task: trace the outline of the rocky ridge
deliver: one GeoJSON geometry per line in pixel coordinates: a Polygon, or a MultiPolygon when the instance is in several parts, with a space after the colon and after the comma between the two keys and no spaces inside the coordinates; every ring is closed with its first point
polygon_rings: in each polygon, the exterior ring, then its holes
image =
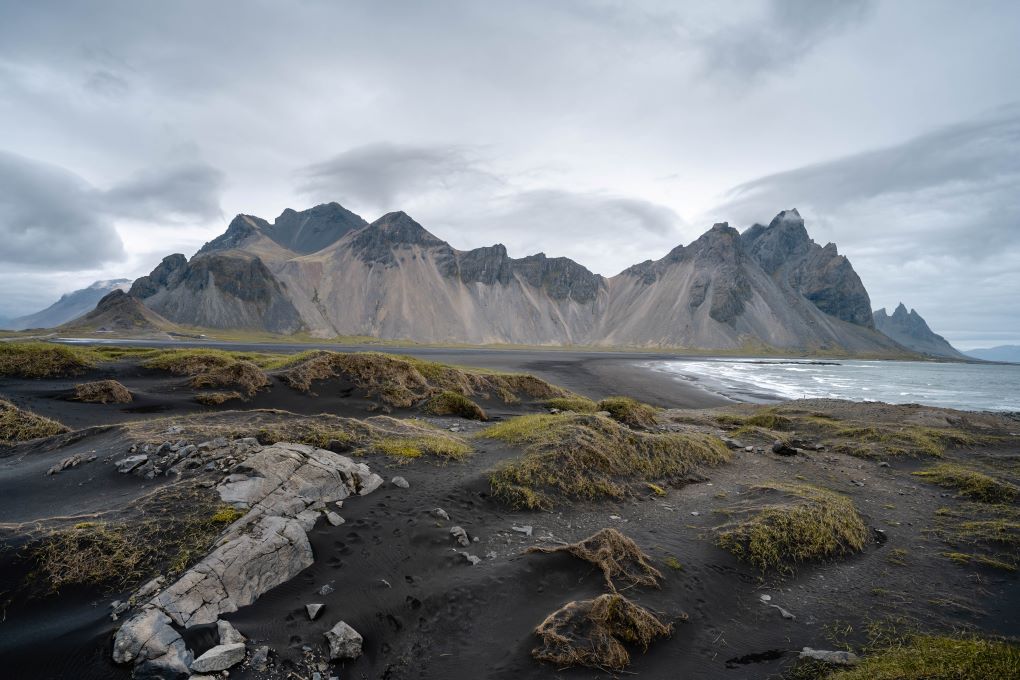
{"type": "Polygon", "coordinates": [[[954,348],[944,337],[933,332],[923,318],[913,309],[908,311],[905,305],[901,302],[890,316],[884,308],[874,311],[875,326],[879,331],[905,347],[922,354],[944,358],[963,359],[968,358],[954,348]]]}

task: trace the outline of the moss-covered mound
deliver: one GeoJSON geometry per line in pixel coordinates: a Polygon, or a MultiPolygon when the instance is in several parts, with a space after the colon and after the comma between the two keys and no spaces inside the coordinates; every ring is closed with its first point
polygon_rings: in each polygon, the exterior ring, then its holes
{"type": "Polygon", "coordinates": [[[573,397],[561,397],[549,399],[544,404],[547,408],[562,411],[569,411],[577,413],[593,413],[599,410],[598,403],[590,399],[578,395],[573,397]]]}
{"type": "Polygon", "coordinates": [[[310,392],[315,381],[333,378],[345,379],[392,407],[407,408],[447,391],[470,397],[498,398],[507,403],[515,403],[526,397],[533,399],[546,399],[563,396],[571,396],[569,392],[529,375],[501,373],[471,368],[461,368],[402,356],[373,352],[343,353],[323,351],[308,354],[300,361],[281,371],[280,375],[289,386],[300,391],[310,392]]]}
{"type": "Polygon", "coordinates": [[[613,579],[622,581],[628,586],[657,586],[662,574],[651,564],[649,556],[640,549],[633,540],[615,528],[606,528],[583,540],[572,544],[550,547],[533,546],[525,552],[530,553],[554,553],[565,552],[599,567],[602,571],[607,585],[615,593],[617,589],[613,579]]]}
{"type": "Polygon", "coordinates": [[[270,384],[269,378],[263,369],[253,362],[230,353],[214,350],[170,350],[157,353],[141,362],[144,367],[168,371],[176,375],[188,376],[192,387],[198,389],[232,389],[250,398],[270,384]]]}
{"type": "Polygon", "coordinates": [[[834,671],[825,676],[829,680],[980,680],[1020,678],[1020,646],[1015,642],[967,636],[963,637],[922,635],[913,637],[903,643],[867,656],[853,669],[834,671]]]}
{"type": "Polygon", "coordinates": [[[597,405],[597,410],[608,412],[612,418],[631,427],[651,427],[655,425],[657,408],[628,397],[615,396],[601,400],[597,405]]]}
{"type": "Polygon", "coordinates": [[[580,414],[522,416],[494,425],[479,433],[479,437],[495,439],[526,447],[523,456],[504,463],[490,475],[490,483],[495,496],[519,508],[551,510],[559,498],[589,500],[606,497],[622,498],[631,493],[631,486],[649,482],[680,483],[686,481],[702,467],[715,466],[729,461],[732,455],[720,439],[701,433],[648,433],[634,431],[607,417],[580,414]]]}
{"type": "Polygon", "coordinates": [[[426,413],[439,416],[457,416],[467,419],[483,421],[489,420],[483,409],[467,397],[457,392],[446,390],[431,398],[423,408],[426,413]]]}
{"type": "Polygon", "coordinates": [[[844,556],[863,551],[869,535],[868,529],[852,501],[847,497],[829,490],[804,484],[769,483],[756,486],[752,490],[760,503],[732,508],[742,519],[718,529],[717,542],[719,546],[763,570],[774,569],[783,572],[792,572],[794,564],[844,556]]]}
{"type": "Polygon", "coordinates": [[[914,472],[913,474],[942,487],[957,490],[960,495],[976,501],[988,503],[1010,503],[1016,500],[1020,494],[1020,490],[1012,484],[995,478],[987,474],[970,469],[958,464],[948,463],[942,463],[920,471],[914,472]]]}
{"type": "Polygon", "coordinates": [[[0,342],[0,376],[24,378],[49,378],[78,376],[95,365],[97,357],[85,348],[41,342],[0,342]]]}
{"type": "Polygon", "coordinates": [[[8,401],[0,399],[0,443],[10,444],[58,434],[68,432],[69,428],[56,421],[32,413],[21,409],[8,401]]]}
{"type": "Polygon", "coordinates": [[[194,398],[196,402],[206,405],[213,406],[220,405],[228,401],[237,400],[243,400],[244,398],[242,394],[236,391],[214,391],[210,392],[204,392],[196,394],[194,398]]]}
{"type": "Polygon", "coordinates": [[[672,631],[671,625],[662,622],[650,611],[616,593],[602,595],[592,600],[570,602],[548,616],[535,631],[542,645],[532,650],[533,658],[553,664],[558,668],[581,666],[603,669],[622,670],[630,663],[630,656],[624,644],[636,645],[645,651],[656,638],[669,636],[672,631]]]}
{"type": "Polygon", "coordinates": [[[75,385],[72,399],[80,402],[108,404],[106,403],[115,403],[119,404],[132,402],[132,395],[126,387],[117,381],[113,380],[101,380],[75,385]]]}

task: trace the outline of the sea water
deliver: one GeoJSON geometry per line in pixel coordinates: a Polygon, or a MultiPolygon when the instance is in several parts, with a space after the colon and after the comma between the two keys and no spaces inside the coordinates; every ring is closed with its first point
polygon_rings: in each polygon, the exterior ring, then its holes
{"type": "Polygon", "coordinates": [[[832,361],[714,358],[710,359],[673,360],[648,362],[648,367],[697,384],[705,389],[737,401],[761,402],[784,399],[828,398],[895,403],[914,403],[969,410],[1020,411],[1020,364],[980,364],[925,362],[840,360],[832,361]]]}

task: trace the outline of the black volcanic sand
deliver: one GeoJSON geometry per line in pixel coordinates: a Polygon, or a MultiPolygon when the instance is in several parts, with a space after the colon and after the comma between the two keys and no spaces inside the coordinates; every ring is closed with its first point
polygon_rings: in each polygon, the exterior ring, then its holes
{"type": "MultiPolygon", "coordinates": [[[[520,454],[497,441],[473,440],[477,452],[466,461],[441,464],[421,458],[405,465],[379,455],[363,459],[386,480],[401,474],[411,483],[407,490],[387,484],[366,497],[348,499],[338,511],[347,522],[334,528],[321,519],[310,535],[316,558],[314,565],[244,609],[226,616],[255,645],[268,644],[279,655],[275,675],[259,675],[245,666],[231,669],[230,678],[312,677],[304,662],[325,653],[322,633],[342,618],[365,637],[365,655],[322,674],[350,678],[596,678],[621,676],[590,669],[558,669],[533,661],[534,627],[565,602],[606,592],[600,571],[566,555],[522,554],[528,546],[581,539],[606,526],[618,527],[649,553],[665,577],[662,587],[630,589],[625,595],[677,624],[672,638],[653,643],[647,654],[633,649],[629,672],[645,678],[770,678],[782,673],[803,646],[833,649],[833,630],[849,631],[848,639],[860,643],[866,622],[906,616],[926,628],[942,630],[967,627],[1004,635],[1020,635],[1020,591],[1015,573],[955,564],[939,556],[947,547],[926,531],[937,508],[959,504],[949,493],[908,474],[926,463],[916,459],[891,459],[891,466],[824,451],[789,457],[738,451],[731,465],[707,471],[708,481],[670,489],[664,497],[640,494],[628,501],[566,504],[549,513],[515,511],[490,497],[486,474],[499,460],[520,454]],[[720,514],[749,483],[796,479],[832,488],[851,497],[876,533],[864,553],[849,559],[801,567],[793,577],[767,577],[713,545],[711,529],[726,521],[720,514]],[[476,541],[465,550],[483,559],[477,566],[468,565],[448,531],[458,524],[476,541]],[[303,605],[318,602],[327,605],[316,621],[308,621],[303,605]],[[905,567],[889,561],[892,549],[906,549],[905,567]],[[436,520],[428,511],[439,506],[450,514],[450,522],[436,520]],[[781,606],[796,616],[788,621],[771,605],[781,606]],[[665,558],[675,557],[682,569],[667,568],[665,558]],[[511,528],[532,525],[530,537],[511,528]],[[336,589],[329,595],[317,594],[326,583],[336,589]]],[[[122,428],[97,428],[0,451],[0,525],[7,550],[0,550],[0,586],[5,604],[0,627],[0,676],[16,678],[128,678],[131,669],[112,665],[109,603],[131,593],[66,588],[58,597],[25,598],[19,590],[30,567],[17,557],[26,532],[39,519],[84,516],[117,508],[164,483],[116,473],[111,462],[124,456],[131,440],[122,428]],[[47,467],[71,454],[96,452],[97,461],[47,477],[47,467]]],[[[275,407],[301,413],[368,414],[369,401],[318,385],[315,398],[279,386],[250,403],[213,409],[194,404],[180,381],[118,363],[101,373],[125,383],[137,397],[130,406],[76,404],[59,398],[73,381],[2,381],[0,395],[75,426],[234,408],[275,407]]],[[[529,353],[508,357],[450,354],[433,360],[529,370],[592,397],[625,392],[664,405],[693,404],[697,390],[646,371],[626,368],[634,359],[529,353]]],[[[208,626],[187,633],[196,655],[216,642],[208,626]]],[[[980,454],[1016,461],[1016,438],[980,454]]],[[[478,430],[483,424],[431,417],[435,424],[478,430]]],[[[520,412],[507,406],[485,404],[496,420],[520,412]]]]}

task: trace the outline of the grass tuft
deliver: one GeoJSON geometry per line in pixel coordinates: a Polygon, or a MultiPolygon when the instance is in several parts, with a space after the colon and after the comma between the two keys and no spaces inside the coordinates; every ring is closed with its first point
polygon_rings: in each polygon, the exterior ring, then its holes
{"type": "Polygon", "coordinates": [[[81,402],[106,404],[111,403],[132,403],[132,395],[126,387],[117,381],[113,380],[102,380],[75,385],[72,399],[81,402]]]}
{"type": "Polygon", "coordinates": [[[1020,646],[1013,642],[969,636],[945,636],[919,635],[863,658],[857,666],[851,669],[834,671],[825,677],[829,680],[988,680],[1020,677],[1020,646]]]}
{"type": "Polygon", "coordinates": [[[534,546],[527,549],[525,553],[543,553],[548,554],[565,552],[599,567],[603,573],[608,588],[615,592],[617,591],[614,579],[623,581],[629,587],[641,585],[657,587],[662,575],[651,563],[649,556],[642,551],[633,540],[615,528],[605,528],[591,536],[573,544],[551,547],[534,546]]]}
{"type": "Polygon", "coordinates": [[[199,389],[233,388],[248,398],[252,397],[260,390],[270,385],[269,377],[258,365],[233,353],[217,350],[173,349],[158,352],[142,362],[142,366],[159,370],[164,370],[176,375],[189,376],[191,387],[199,389]]]}
{"type": "Polygon", "coordinates": [[[599,415],[560,414],[520,416],[487,428],[475,436],[526,446],[524,456],[503,463],[489,477],[494,496],[518,508],[550,510],[555,506],[557,496],[583,501],[604,498],[622,498],[632,493],[631,485],[652,482],[684,482],[701,467],[720,465],[732,459],[729,450],[717,437],[700,433],[649,433],[633,431],[611,419],[599,415]]]}
{"type": "Polygon", "coordinates": [[[560,397],[546,400],[544,404],[548,409],[557,409],[561,411],[568,411],[578,413],[595,413],[598,409],[598,404],[594,401],[584,397],[577,396],[575,397],[560,397]]]}
{"type": "Polygon", "coordinates": [[[205,392],[196,394],[194,398],[196,402],[206,405],[214,406],[222,404],[232,400],[241,400],[244,398],[242,394],[236,391],[215,391],[213,392],[205,392]]]}
{"type": "Polygon", "coordinates": [[[943,487],[957,490],[961,496],[984,503],[1009,503],[1015,501],[1020,493],[1020,489],[1010,483],[998,480],[986,474],[952,463],[942,463],[925,470],[911,473],[917,476],[943,487]]]}
{"type": "Polygon", "coordinates": [[[624,644],[639,646],[644,652],[655,638],[669,636],[673,629],[646,609],[618,594],[603,594],[593,600],[570,602],[548,616],[538,627],[535,632],[541,640],[542,645],[532,650],[533,657],[560,667],[583,666],[601,669],[623,670],[630,662],[630,656],[624,644]]]}
{"type": "Polygon", "coordinates": [[[601,400],[597,405],[598,410],[608,412],[612,418],[631,427],[653,427],[656,423],[657,408],[629,397],[616,396],[601,400]]]}
{"type": "Polygon", "coordinates": [[[2,342],[0,346],[0,376],[23,378],[51,378],[76,376],[93,367],[97,361],[97,357],[93,352],[86,348],[40,342],[2,342]]]}
{"type": "Polygon", "coordinates": [[[735,524],[723,527],[718,532],[717,545],[765,571],[771,569],[792,574],[793,564],[842,556],[863,551],[868,538],[868,529],[850,498],[832,491],[804,484],[770,483],[754,487],[754,492],[767,497],[781,496],[778,501],[754,508],[739,508],[734,511],[750,515],[735,524]]]}
{"type": "Polygon", "coordinates": [[[482,408],[465,396],[457,392],[447,390],[431,398],[422,409],[427,413],[438,416],[451,415],[473,420],[486,421],[488,417],[482,408]]]}
{"type": "Polygon", "coordinates": [[[0,399],[0,443],[16,443],[68,432],[69,428],[58,422],[21,409],[8,401],[0,399]]]}
{"type": "Polygon", "coordinates": [[[447,460],[461,460],[465,458],[472,452],[472,448],[461,440],[439,434],[428,434],[416,436],[384,438],[372,443],[368,450],[403,459],[415,459],[424,456],[430,456],[447,460]]]}

